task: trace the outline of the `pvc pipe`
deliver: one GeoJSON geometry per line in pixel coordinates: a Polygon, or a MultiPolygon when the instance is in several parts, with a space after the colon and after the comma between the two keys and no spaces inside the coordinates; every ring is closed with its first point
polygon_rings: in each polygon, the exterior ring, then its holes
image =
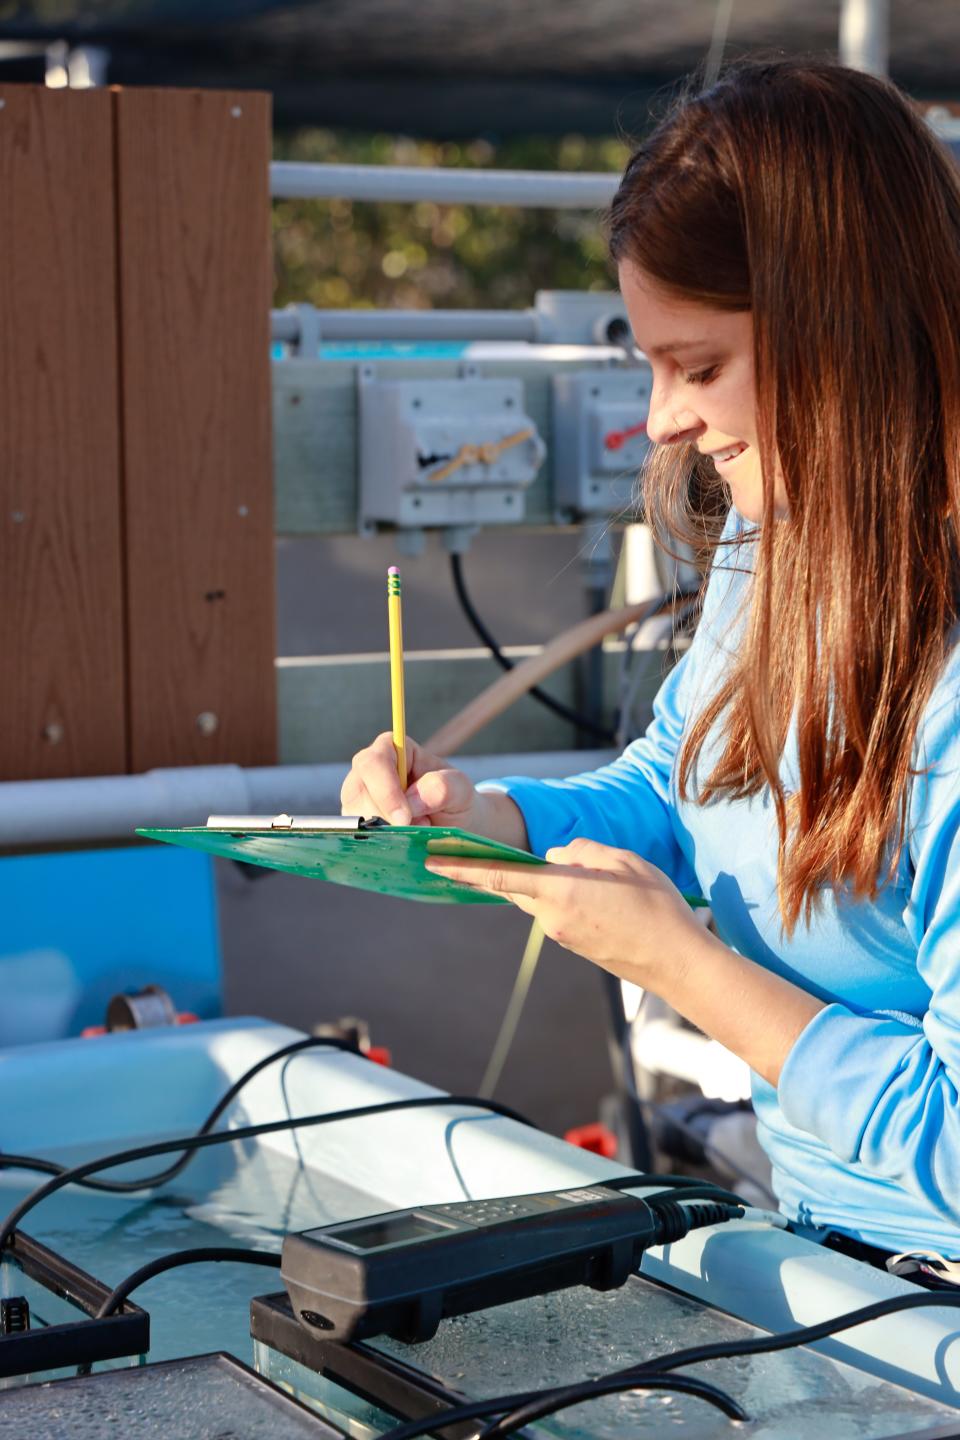
{"type": "Polygon", "coordinates": [[[509,205],[525,208],[573,209],[603,209],[611,202],[620,180],[619,174],[598,172],[578,173],[362,165],[273,162],[270,167],[270,185],[273,198],[337,198],[361,201],[458,203],[463,204],[509,205]]]}
{"type": "MultiPolygon", "coordinates": [[[[496,679],[423,742],[426,748],[442,755],[457,751],[483,728],[521,697],[564,665],[590,650],[608,636],[622,631],[635,622],[650,618],[649,601],[612,610],[606,610],[582,620],[553,638],[549,643],[496,679]]],[[[683,602],[679,599],[669,608],[676,609],[683,602]]]]}
{"type": "MultiPolygon", "coordinates": [[[[547,318],[534,310],[382,310],[318,309],[312,315],[322,340],[393,341],[431,341],[452,340],[475,341],[515,341],[550,343],[552,329],[547,318]]],[[[273,311],[271,315],[271,336],[275,340],[298,345],[301,335],[301,321],[296,309],[273,311]]]]}
{"type": "MultiPolygon", "coordinates": [[[[132,841],[137,827],[175,827],[204,823],[210,813],[259,814],[339,814],[339,794],[349,763],[243,768],[233,765],[183,767],[153,770],[142,774],[0,783],[0,850],[8,851],[91,842],[132,841]]],[[[536,778],[558,777],[597,767],[612,758],[612,752],[575,751],[469,757],[454,762],[476,781],[518,772],[536,778]]]]}
{"type": "Polygon", "coordinates": [[[839,33],[839,59],[844,65],[882,77],[888,75],[889,47],[889,0],[842,0],[839,33]]]}

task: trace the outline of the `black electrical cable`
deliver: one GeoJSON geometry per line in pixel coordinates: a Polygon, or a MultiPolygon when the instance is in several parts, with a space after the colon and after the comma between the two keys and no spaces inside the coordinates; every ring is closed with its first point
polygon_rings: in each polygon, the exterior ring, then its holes
{"type": "MultiPolygon", "coordinates": [[[[742,1341],[721,1342],[688,1348],[656,1357],[639,1365],[627,1367],[608,1376],[565,1389],[577,1390],[577,1401],[565,1400],[565,1404],[576,1403],[610,1392],[607,1386],[626,1383],[632,1378],[648,1373],[659,1375],[679,1367],[714,1360],[768,1353],[813,1343],[861,1324],[903,1311],[940,1305],[960,1306],[960,1295],[927,1291],[912,1295],[892,1297],[813,1325],[778,1334],[742,1341]]],[[[535,1404],[531,1401],[515,1408],[498,1423],[482,1431],[483,1440],[499,1440],[518,1426],[548,1412],[538,1410],[536,1416],[525,1406],[535,1404]]],[[[460,1418],[450,1411],[449,1421],[460,1418]]],[[[389,1440],[402,1440],[391,1433],[389,1440]]]]}
{"type": "MultiPolygon", "coordinates": [[[[522,1405],[552,1404],[557,1391],[530,1391],[459,1405],[445,1412],[402,1424],[381,1434],[380,1440],[412,1440],[423,1435],[443,1432],[448,1426],[474,1419],[484,1419],[511,1406],[516,1410],[522,1405]]],[[[694,1386],[685,1386],[677,1392],[695,1395],[718,1408],[731,1419],[745,1420],[747,1415],[730,1396],[709,1382],[698,1380],[694,1386]]],[[[619,1382],[610,1385],[607,1394],[635,1388],[673,1390],[671,1381],[682,1377],[659,1376],[651,1372],[629,1383],[619,1382]]],[[[555,1408],[578,1402],[562,1400],[555,1408]]],[[[537,1414],[552,1413],[550,1409],[544,1409],[537,1414]]],[[[485,1436],[489,1431],[485,1428],[480,1434],[485,1436]]]]}
{"type": "Polygon", "coordinates": [[[171,1253],[148,1262],[119,1283],[101,1305],[94,1318],[99,1320],[114,1314],[124,1303],[133,1291],[149,1280],[160,1274],[175,1268],[198,1263],[233,1262],[279,1269],[281,1264],[281,1256],[276,1253],[255,1250],[242,1247],[201,1247],[171,1253]]]}
{"type": "MultiPolygon", "coordinates": [[[[666,1391],[673,1390],[666,1375],[652,1373],[648,1376],[636,1376],[631,1380],[600,1379],[594,1382],[589,1396],[583,1395],[581,1386],[573,1385],[517,1407],[513,1411],[483,1428],[476,1440],[491,1440],[513,1434],[524,1426],[590,1399],[637,1389],[654,1388],[666,1391]],[[648,1387],[637,1382],[648,1378],[655,1383],[648,1387]]],[[[726,1392],[709,1382],[699,1381],[696,1388],[684,1387],[676,1392],[693,1395],[712,1404],[731,1420],[746,1421],[750,1418],[746,1411],[726,1392]]]]}
{"type": "MultiPolygon", "coordinates": [[[[815,1342],[853,1327],[906,1310],[941,1306],[960,1307],[960,1294],[924,1291],[913,1295],[892,1297],[813,1325],[787,1332],[739,1342],[722,1342],[689,1348],[664,1355],[575,1387],[557,1387],[521,1395],[503,1396],[453,1407],[440,1415],[406,1423],[383,1434],[379,1440],[412,1440],[421,1435],[472,1419],[499,1414],[504,1425],[518,1421],[519,1408],[576,1390],[576,1400],[564,1400],[564,1404],[581,1403],[611,1391],[606,1387],[628,1386],[629,1381],[645,1375],[658,1376],[679,1367],[711,1360],[768,1353],[815,1342]]],[[[482,1432],[486,1440],[509,1432],[495,1427],[482,1432]]],[[[524,1424],[533,1417],[526,1415],[524,1424]]]]}
{"type": "MultiPolygon", "coordinates": [[[[260,1059],[235,1081],[218,1101],[196,1134],[205,1135],[249,1081],[272,1064],[309,1049],[333,1049],[365,1057],[355,1044],[332,1037],[306,1037],[281,1048],[260,1059]]],[[[669,1186],[663,1194],[683,1187],[684,1198],[715,1200],[736,1204],[742,1203],[741,1197],[730,1191],[685,1175],[636,1172],[596,1182],[615,1189],[633,1188],[649,1184],[669,1186]]],[[[160,1185],[182,1172],[194,1154],[195,1149],[189,1149],[171,1167],[154,1175],[126,1181],[107,1181],[91,1179],[77,1179],[70,1182],[82,1187],[114,1193],[133,1193],[160,1185]]],[[[0,1168],[24,1169],[57,1176],[65,1174],[68,1168],[54,1161],[8,1152],[0,1152],[0,1168]]],[[[502,1113],[532,1128],[539,1128],[534,1122],[507,1107],[499,1107],[502,1113]]],[[[498,1109],[494,1103],[489,1108],[498,1109]]]]}
{"type": "MultiPolygon", "coordinates": [[[[459,603],[470,625],[501,667],[506,671],[514,669],[514,662],[504,654],[499,644],[476,610],[467,591],[463,571],[461,555],[454,553],[451,557],[452,578],[459,603]]],[[[615,731],[598,725],[593,720],[568,707],[535,685],[528,693],[551,711],[583,731],[591,734],[610,744],[616,743],[615,731]]],[[[639,623],[644,623],[686,597],[686,592],[679,592],[674,596],[662,595],[653,600],[639,618],[639,623]]]]}
{"type": "MultiPolygon", "coordinates": [[[[202,1135],[208,1133],[233,1100],[251,1079],[273,1063],[307,1049],[322,1048],[350,1052],[363,1058],[363,1054],[354,1043],[331,1037],[306,1037],[271,1053],[250,1067],[235,1081],[218,1101],[196,1133],[202,1135]]],[[[132,1193],[164,1184],[184,1170],[193,1157],[193,1151],[188,1151],[166,1170],[154,1175],[125,1181],[79,1180],[75,1182],[85,1188],[112,1193],[132,1193]]],[[[54,1175],[63,1174],[68,1168],[53,1161],[10,1153],[0,1152],[0,1168],[16,1168],[54,1175]]]]}
{"type": "MultiPolygon", "coordinates": [[[[239,1247],[201,1247],[172,1253],[147,1263],[121,1281],[105,1299],[93,1318],[97,1320],[108,1318],[119,1310],[133,1291],[155,1276],[175,1268],[197,1263],[233,1262],[279,1269],[281,1264],[281,1255],[239,1247]]],[[[91,1374],[92,1362],[85,1362],[77,1367],[77,1377],[91,1374]]]]}
{"type": "Polygon", "coordinates": [[[720,1342],[687,1348],[656,1357],[638,1367],[631,1367],[615,1373],[620,1379],[648,1368],[656,1373],[711,1360],[768,1353],[816,1342],[868,1322],[904,1311],[940,1306],[960,1307],[960,1294],[924,1290],[915,1294],[894,1296],[842,1314],[829,1320],[789,1331],[742,1341],[720,1342]]]}
{"type": "MultiPolygon", "coordinates": [[[[482,1436],[507,1434],[527,1423],[558,1410],[598,1396],[631,1389],[633,1380],[653,1377],[656,1367],[652,1364],[597,1379],[566,1386],[554,1386],[512,1395],[499,1396],[452,1407],[441,1415],[404,1423],[382,1436],[380,1440],[409,1440],[433,1430],[441,1431],[454,1424],[490,1416],[498,1416],[491,1426],[482,1430],[482,1436]]],[[[653,1198],[651,1205],[659,1222],[657,1237],[649,1243],[668,1244],[693,1230],[742,1216],[743,1206],[714,1203],[686,1208],[677,1200],[653,1198]]],[[[746,1420],[748,1415],[725,1392],[716,1390],[711,1398],[731,1419],[746,1420]]]]}
{"type": "MultiPolygon", "coordinates": [[[[240,1076],[221,1097],[196,1134],[206,1135],[232,1101],[252,1078],[270,1065],[295,1054],[312,1048],[333,1049],[364,1056],[353,1043],[330,1037],[305,1037],[263,1057],[240,1076]]],[[[668,1185],[664,1195],[683,1187],[684,1198],[716,1200],[737,1204],[743,1202],[735,1193],[685,1175],[634,1173],[598,1181],[609,1188],[621,1189],[652,1185],[668,1185]]],[[[182,1172],[196,1151],[192,1146],[168,1169],[153,1175],[127,1181],[107,1181],[77,1178],[70,1182],[82,1187],[114,1193],[133,1193],[160,1185],[182,1172]]],[[[23,1169],[58,1176],[66,1174],[69,1168],[50,1160],[8,1152],[0,1152],[0,1168],[23,1169]]],[[[500,1107],[492,1102],[488,1107],[533,1128],[539,1128],[531,1121],[508,1107],[500,1107]]]]}
{"type": "Polygon", "coordinates": [[[736,1193],[695,1177],[669,1174],[645,1174],[638,1172],[634,1175],[624,1175],[596,1180],[590,1183],[616,1189],[631,1189],[649,1185],[664,1185],[668,1187],[642,1197],[646,1203],[674,1198],[689,1201],[709,1201],[743,1207],[747,1203],[736,1193]]]}
{"type": "MultiPolygon", "coordinates": [[[[219,1145],[299,1128],[311,1128],[339,1121],[411,1109],[444,1106],[460,1106],[481,1109],[535,1129],[539,1128],[514,1109],[497,1101],[470,1096],[439,1095],[398,1100],[308,1116],[261,1123],[218,1132],[193,1135],[137,1147],[86,1162],[59,1173],[27,1195],[8,1215],[0,1228],[0,1253],[9,1244],[12,1234],[26,1214],[48,1196],[101,1170],[160,1155],[194,1151],[219,1145]]],[[[738,1197],[717,1187],[705,1186],[689,1177],[660,1176],[638,1173],[589,1182],[623,1188],[668,1184],[670,1188],[662,1194],[669,1197],[679,1191],[684,1199],[704,1198],[742,1204],[738,1197]]],[[[286,1051],[280,1051],[258,1063],[262,1067],[286,1051]]],[[[131,1183],[131,1188],[142,1188],[143,1182],[131,1183]]],[[[306,1042],[297,1042],[303,1049],[306,1042]]]]}
{"type": "Polygon", "coordinates": [[[0,1255],[9,1242],[20,1221],[45,1198],[65,1187],[101,1170],[160,1155],[197,1150],[299,1128],[310,1128],[336,1122],[411,1109],[447,1106],[459,1106],[483,1110],[537,1128],[516,1111],[496,1101],[455,1095],[436,1095],[385,1102],[308,1116],[261,1123],[202,1135],[194,1135],[137,1147],[80,1164],[53,1177],[26,1196],[8,1215],[0,1227],[0,1255]]]}
{"type": "MultiPolygon", "coordinates": [[[[504,671],[511,671],[515,662],[505,655],[500,646],[474,607],[466,588],[463,572],[461,555],[454,552],[451,556],[451,569],[455,591],[462,610],[472,628],[504,671]]],[[[615,738],[613,731],[598,725],[591,719],[575,711],[550,695],[538,686],[534,686],[528,691],[529,695],[557,715],[582,730],[612,744],[615,738]]]]}

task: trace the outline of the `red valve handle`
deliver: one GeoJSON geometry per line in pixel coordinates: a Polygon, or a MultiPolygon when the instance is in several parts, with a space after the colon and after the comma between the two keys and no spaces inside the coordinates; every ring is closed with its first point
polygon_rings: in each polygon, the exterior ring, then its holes
{"type": "Polygon", "coordinates": [[[612,431],[607,433],[604,438],[604,445],[606,449],[613,451],[618,450],[630,439],[639,434],[645,433],[647,428],[646,422],[642,422],[621,431],[612,431]]]}

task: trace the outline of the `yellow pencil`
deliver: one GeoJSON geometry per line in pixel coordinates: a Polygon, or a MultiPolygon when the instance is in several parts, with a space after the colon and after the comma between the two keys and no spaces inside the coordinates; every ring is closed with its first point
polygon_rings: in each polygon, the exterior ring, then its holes
{"type": "Polygon", "coordinates": [[[405,747],[406,726],[405,721],[401,595],[401,580],[398,568],[392,565],[388,570],[387,581],[393,740],[396,754],[398,776],[402,789],[407,790],[407,769],[405,747]]]}

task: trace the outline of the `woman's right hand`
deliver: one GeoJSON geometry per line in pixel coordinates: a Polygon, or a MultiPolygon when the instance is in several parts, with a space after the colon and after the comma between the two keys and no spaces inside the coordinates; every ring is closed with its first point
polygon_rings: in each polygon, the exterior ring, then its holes
{"type": "Polygon", "coordinates": [[[341,789],[341,813],[381,817],[394,824],[428,823],[467,826],[467,821],[478,800],[473,784],[463,772],[452,767],[441,757],[429,753],[408,737],[406,743],[408,786],[405,793],[398,779],[396,753],[391,732],[382,732],[371,744],[353,757],[352,767],[341,789]]]}
{"type": "Polygon", "coordinates": [[[383,732],[366,748],[357,753],[341,790],[341,813],[366,817],[379,816],[395,825],[428,824],[457,827],[523,848],[527,845],[526,827],[520,810],[510,798],[498,793],[478,794],[467,775],[450,765],[446,759],[426,751],[408,736],[406,742],[408,785],[405,792],[399,782],[392,732],[383,732]]]}

